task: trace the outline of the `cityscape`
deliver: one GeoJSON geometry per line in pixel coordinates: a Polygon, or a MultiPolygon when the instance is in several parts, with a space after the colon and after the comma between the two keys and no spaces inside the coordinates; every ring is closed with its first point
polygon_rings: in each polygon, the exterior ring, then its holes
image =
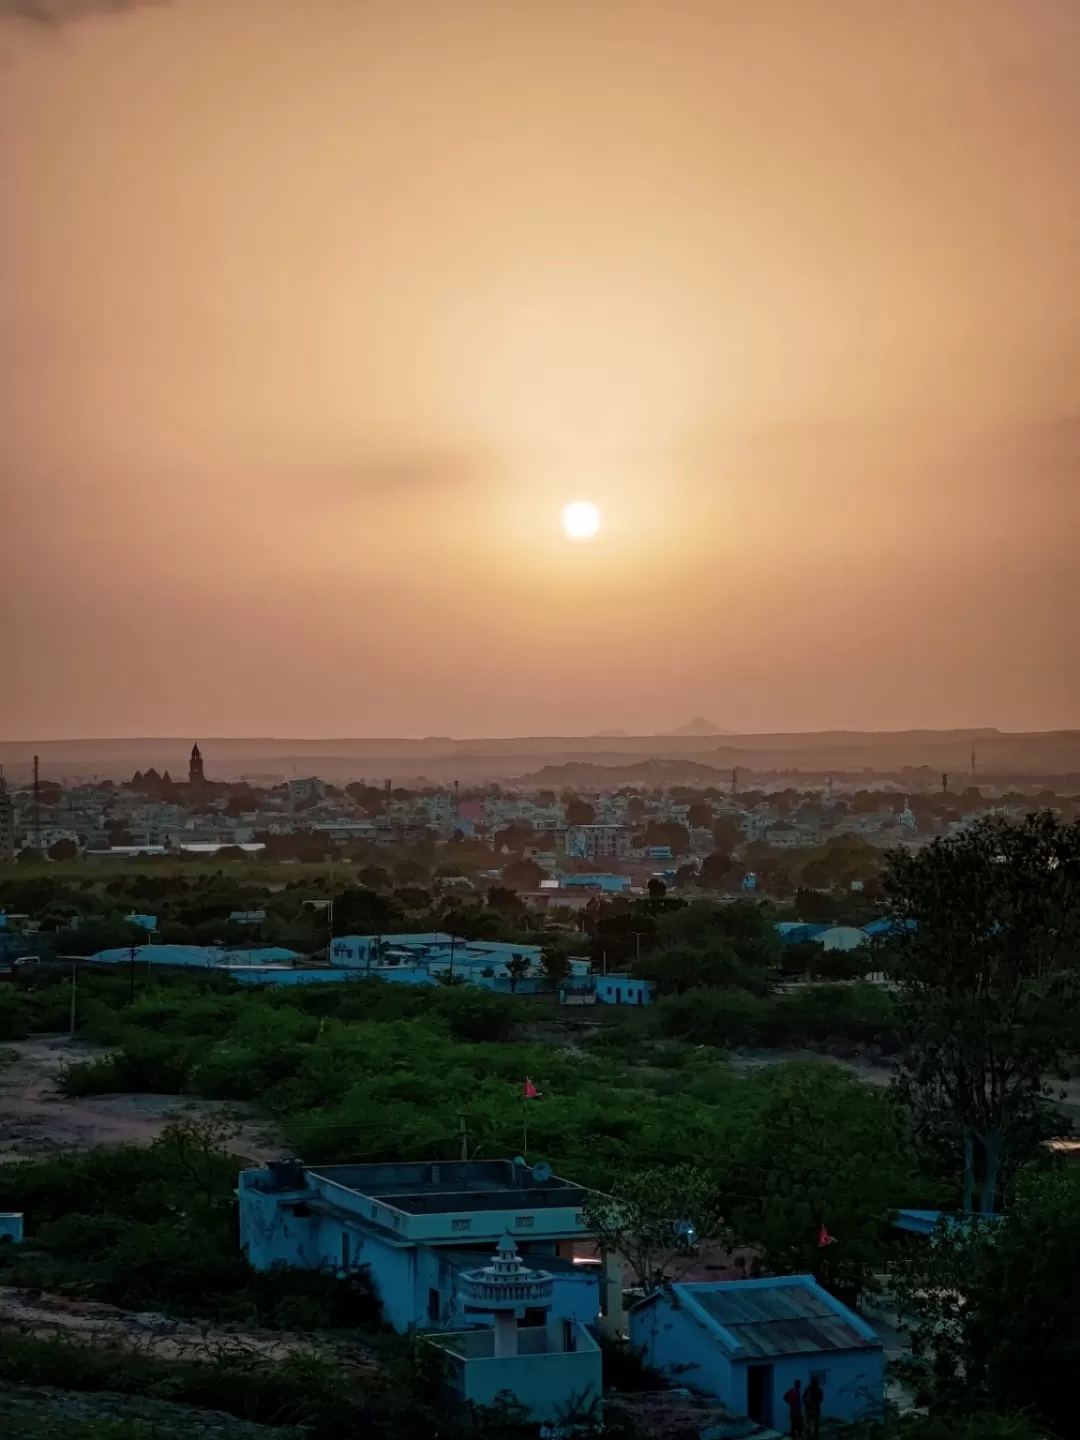
{"type": "Polygon", "coordinates": [[[0,1440],[1080,1440],[1080,650],[1080,0],[0,0],[0,1440]]]}

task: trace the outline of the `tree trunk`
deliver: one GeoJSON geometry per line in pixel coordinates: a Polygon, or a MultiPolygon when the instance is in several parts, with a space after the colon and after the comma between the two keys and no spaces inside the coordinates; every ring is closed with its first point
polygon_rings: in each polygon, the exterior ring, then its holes
{"type": "Polygon", "coordinates": [[[968,1214],[972,1213],[974,1201],[974,1162],[973,1139],[971,1129],[965,1126],[963,1132],[964,1168],[963,1213],[968,1214]]]}
{"type": "Polygon", "coordinates": [[[997,1129],[987,1132],[983,1138],[985,1157],[985,1170],[980,1205],[980,1213],[984,1215],[993,1215],[995,1211],[997,1184],[1001,1159],[1001,1131],[997,1129]]]}

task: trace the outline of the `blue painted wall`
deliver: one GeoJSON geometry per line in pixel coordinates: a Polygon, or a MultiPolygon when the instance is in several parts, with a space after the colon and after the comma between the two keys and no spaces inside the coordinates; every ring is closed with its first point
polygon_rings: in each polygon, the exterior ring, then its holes
{"type": "MultiPolygon", "coordinates": [[[[860,1420],[881,1414],[884,1390],[884,1358],[881,1346],[767,1357],[741,1355],[739,1348],[727,1346],[708,1318],[701,1315],[693,1301],[692,1286],[688,1297],[676,1289],[632,1308],[629,1318],[630,1343],[644,1352],[645,1361],[666,1375],[673,1383],[720,1400],[734,1414],[747,1414],[748,1370],[751,1365],[769,1365],[772,1380],[768,1388],[771,1412],[763,1417],[766,1423],[783,1432],[788,1428],[788,1412],[782,1398],[798,1378],[805,1388],[813,1372],[819,1375],[824,1391],[823,1418],[850,1421],[860,1420]]],[[[877,1340],[873,1328],[829,1294],[815,1287],[840,1317],[870,1340],[877,1340]]],[[[748,1287],[769,1285],[768,1280],[737,1282],[748,1287]]]]}
{"type": "Polygon", "coordinates": [[[596,1002],[600,1004],[645,1005],[651,1004],[651,983],[624,975],[595,976],[595,992],[596,1002]]]}

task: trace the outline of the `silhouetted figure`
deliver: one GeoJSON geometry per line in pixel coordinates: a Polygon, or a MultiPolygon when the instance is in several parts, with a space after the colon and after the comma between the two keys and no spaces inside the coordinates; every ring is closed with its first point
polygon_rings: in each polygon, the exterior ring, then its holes
{"type": "Polygon", "coordinates": [[[803,1394],[803,1407],[805,1418],[805,1432],[806,1440],[818,1440],[820,1429],[820,1422],[823,1399],[823,1390],[817,1376],[812,1374],[810,1381],[803,1394]]]}
{"type": "Polygon", "coordinates": [[[789,1431],[794,1440],[799,1440],[803,1432],[803,1405],[801,1387],[801,1380],[796,1379],[793,1385],[785,1394],[783,1398],[789,1409],[790,1424],[789,1431]]]}

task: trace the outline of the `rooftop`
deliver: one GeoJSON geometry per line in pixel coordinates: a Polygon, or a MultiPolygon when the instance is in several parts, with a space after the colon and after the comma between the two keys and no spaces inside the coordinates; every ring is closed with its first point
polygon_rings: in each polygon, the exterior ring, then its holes
{"type": "Polygon", "coordinates": [[[453,1213],[482,1210],[580,1208],[587,1193],[585,1188],[554,1176],[538,1181],[529,1168],[510,1161],[487,1161],[453,1162],[387,1163],[307,1167],[310,1175],[409,1213],[453,1213]]]}
{"type": "Polygon", "coordinates": [[[820,1289],[808,1276],[784,1278],[780,1283],[724,1282],[676,1286],[677,1290],[684,1292],[751,1356],[777,1356],[874,1347],[881,1344],[858,1317],[820,1289]]]}

